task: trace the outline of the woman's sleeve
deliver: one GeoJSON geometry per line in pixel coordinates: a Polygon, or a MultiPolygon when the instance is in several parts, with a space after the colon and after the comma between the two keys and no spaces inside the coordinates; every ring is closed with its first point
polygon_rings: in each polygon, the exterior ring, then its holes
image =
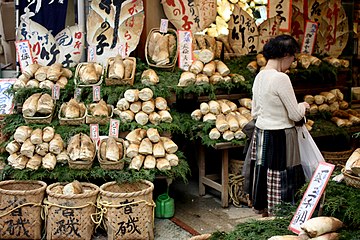
{"type": "Polygon", "coordinates": [[[278,80],[276,83],[277,85],[275,89],[282,102],[287,110],[289,118],[294,121],[300,121],[305,115],[305,113],[306,109],[304,104],[300,103],[298,103],[289,77],[285,74],[283,74],[278,80]]]}

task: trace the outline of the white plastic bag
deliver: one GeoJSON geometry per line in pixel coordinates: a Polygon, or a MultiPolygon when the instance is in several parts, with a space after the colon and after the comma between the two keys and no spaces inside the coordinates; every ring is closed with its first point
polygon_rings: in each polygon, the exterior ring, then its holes
{"type": "Polygon", "coordinates": [[[305,125],[302,126],[296,127],[298,135],[299,148],[300,152],[300,157],[306,181],[310,181],[312,177],[313,174],[318,166],[319,163],[325,161],[321,153],[313,139],[310,134],[305,125]]]}

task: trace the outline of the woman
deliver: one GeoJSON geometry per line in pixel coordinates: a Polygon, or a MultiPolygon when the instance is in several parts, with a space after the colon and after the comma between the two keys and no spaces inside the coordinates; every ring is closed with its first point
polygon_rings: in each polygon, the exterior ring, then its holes
{"type": "Polygon", "coordinates": [[[301,166],[295,122],[302,120],[309,106],[306,102],[298,103],[289,77],[284,72],[289,69],[290,65],[294,60],[295,53],[299,50],[299,46],[295,39],[288,35],[281,35],[272,39],[264,45],[263,52],[264,57],[268,60],[264,69],[258,73],[254,81],[252,90],[253,94],[252,103],[252,117],[256,119],[255,128],[247,155],[243,175],[246,175],[245,190],[250,196],[254,209],[265,216],[272,213],[275,205],[285,202],[295,203],[295,196],[296,192],[305,182],[303,171],[301,166]]]}

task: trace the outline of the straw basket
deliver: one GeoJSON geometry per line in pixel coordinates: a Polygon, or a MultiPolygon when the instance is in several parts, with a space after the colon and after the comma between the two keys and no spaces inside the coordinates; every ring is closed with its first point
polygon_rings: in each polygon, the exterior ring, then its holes
{"type": "Polygon", "coordinates": [[[103,215],[104,222],[107,232],[108,239],[111,240],[154,239],[154,231],[153,227],[154,221],[154,203],[152,197],[154,186],[151,182],[142,179],[140,182],[118,184],[115,182],[110,182],[103,184],[100,188],[100,197],[98,203],[103,209],[103,215]]]}
{"type": "Polygon", "coordinates": [[[74,119],[66,118],[61,116],[62,111],[65,106],[65,103],[63,103],[60,108],[60,110],[58,114],[59,121],[60,125],[78,125],[85,124],[85,118],[87,114],[87,109],[85,109],[85,115],[79,118],[72,118],[74,119]]]}
{"type": "Polygon", "coordinates": [[[242,160],[230,159],[229,166],[229,173],[237,175],[241,175],[243,166],[244,165],[244,161],[242,160]]]}
{"type": "Polygon", "coordinates": [[[90,240],[93,234],[95,225],[91,218],[91,215],[96,213],[96,202],[99,191],[99,187],[90,183],[81,183],[85,193],[68,195],[55,193],[53,189],[58,186],[63,186],[67,184],[63,183],[55,183],[48,186],[46,190],[48,197],[49,198],[43,202],[47,206],[48,212],[46,222],[46,232],[48,240],[64,239],[71,240],[90,240]]]}
{"type": "Polygon", "coordinates": [[[99,116],[93,116],[89,114],[89,111],[87,111],[86,120],[86,124],[94,124],[105,125],[109,122],[113,115],[114,106],[108,104],[107,106],[108,108],[108,115],[107,117],[99,116]]]}
{"type": "MultiPolygon", "coordinates": [[[[148,54],[148,47],[151,35],[156,32],[160,32],[160,29],[158,28],[154,28],[152,29],[151,29],[148,35],[146,40],[145,51],[145,57],[147,62],[149,66],[166,70],[173,70],[176,64],[177,59],[178,55],[178,47],[176,47],[176,51],[174,56],[170,57],[170,61],[168,64],[164,65],[157,65],[151,62],[150,57],[148,54]]],[[[177,43],[177,34],[176,30],[169,28],[168,29],[168,33],[173,34],[175,35],[176,41],[177,43]]]]}
{"type": "Polygon", "coordinates": [[[345,168],[344,168],[340,171],[343,173],[344,177],[344,182],[345,180],[346,185],[351,186],[356,188],[360,188],[360,177],[355,176],[350,174],[345,171],[345,168]]]}
{"type": "Polygon", "coordinates": [[[131,87],[134,83],[135,76],[136,62],[136,58],[132,57],[125,57],[124,60],[127,59],[133,61],[133,68],[130,76],[131,77],[122,79],[110,78],[108,77],[109,69],[109,62],[115,57],[110,57],[107,62],[105,84],[107,85],[105,86],[118,85],[131,85],[131,87]]]}
{"type": "Polygon", "coordinates": [[[322,154],[326,162],[333,164],[336,166],[342,165],[343,167],[346,163],[346,162],[351,155],[353,153],[354,149],[351,149],[349,150],[337,152],[321,151],[322,154]]]}
{"type": "MultiPolygon", "coordinates": [[[[118,161],[110,161],[106,159],[102,159],[100,150],[98,150],[97,154],[100,165],[101,168],[107,170],[122,170],[124,167],[124,158],[126,154],[126,150],[124,142],[124,140],[120,138],[115,138],[116,142],[121,143],[123,147],[123,158],[118,161]]],[[[101,144],[106,141],[107,138],[103,139],[102,139],[99,146],[101,150],[101,144]]]]}
{"type": "Polygon", "coordinates": [[[102,73],[98,82],[93,84],[84,84],[84,83],[80,81],[79,72],[81,67],[85,65],[87,65],[91,62],[82,62],[84,63],[79,63],[76,68],[74,76],[74,82],[76,86],[80,88],[83,87],[90,87],[97,86],[101,85],[103,81],[105,68],[103,67],[102,73]]]}
{"type": "Polygon", "coordinates": [[[1,205],[0,214],[0,239],[41,239],[41,232],[42,220],[41,218],[42,202],[44,198],[45,190],[47,186],[45,182],[39,181],[23,181],[9,180],[0,182],[0,207],[1,205]]]}

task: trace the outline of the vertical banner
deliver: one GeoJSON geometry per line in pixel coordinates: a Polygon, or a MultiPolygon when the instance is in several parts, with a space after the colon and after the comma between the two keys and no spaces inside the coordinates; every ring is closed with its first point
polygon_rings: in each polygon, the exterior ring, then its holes
{"type": "Polygon", "coordinates": [[[23,72],[24,68],[35,62],[34,61],[32,55],[31,46],[29,40],[23,40],[19,41],[16,41],[15,44],[17,54],[19,63],[20,65],[21,72],[23,72]]]}
{"type": "Polygon", "coordinates": [[[292,0],[287,1],[281,0],[269,0],[268,3],[268,17],[270,18],[276,16],[280,17],[280,30],[284,32],[290,32],[291,30],[291,24],[292,4],[292,0]]]}
{"type": "Polygon", "coordinates": [[[192,63],[192,36],[191,31],[187,31],[179,30],[178,33],[179,38],[178,36],[179,58],[179,68],[183,70],[188,71],[189,68],[192,63]]]}
{"type": "Polygon", "coordinates": [[[334,169],[335,165],[324,162],[320,162],[316,170],[300,203],[293,218],[292,219],[289,226],[289,230],[297,234],[301,231],[300,226],[309,219],[310,219],[324,191],[331,175],[334,169]]]}
{"type": "Polygon", "coordinates": [[[305,32],[302,44],[301,51],[303,53],[310,54],[310,56],[313,52],[315,44],[317,32],[318,23],[316,22],[311,21],[307,20],[306,23],[305,32]]]}

